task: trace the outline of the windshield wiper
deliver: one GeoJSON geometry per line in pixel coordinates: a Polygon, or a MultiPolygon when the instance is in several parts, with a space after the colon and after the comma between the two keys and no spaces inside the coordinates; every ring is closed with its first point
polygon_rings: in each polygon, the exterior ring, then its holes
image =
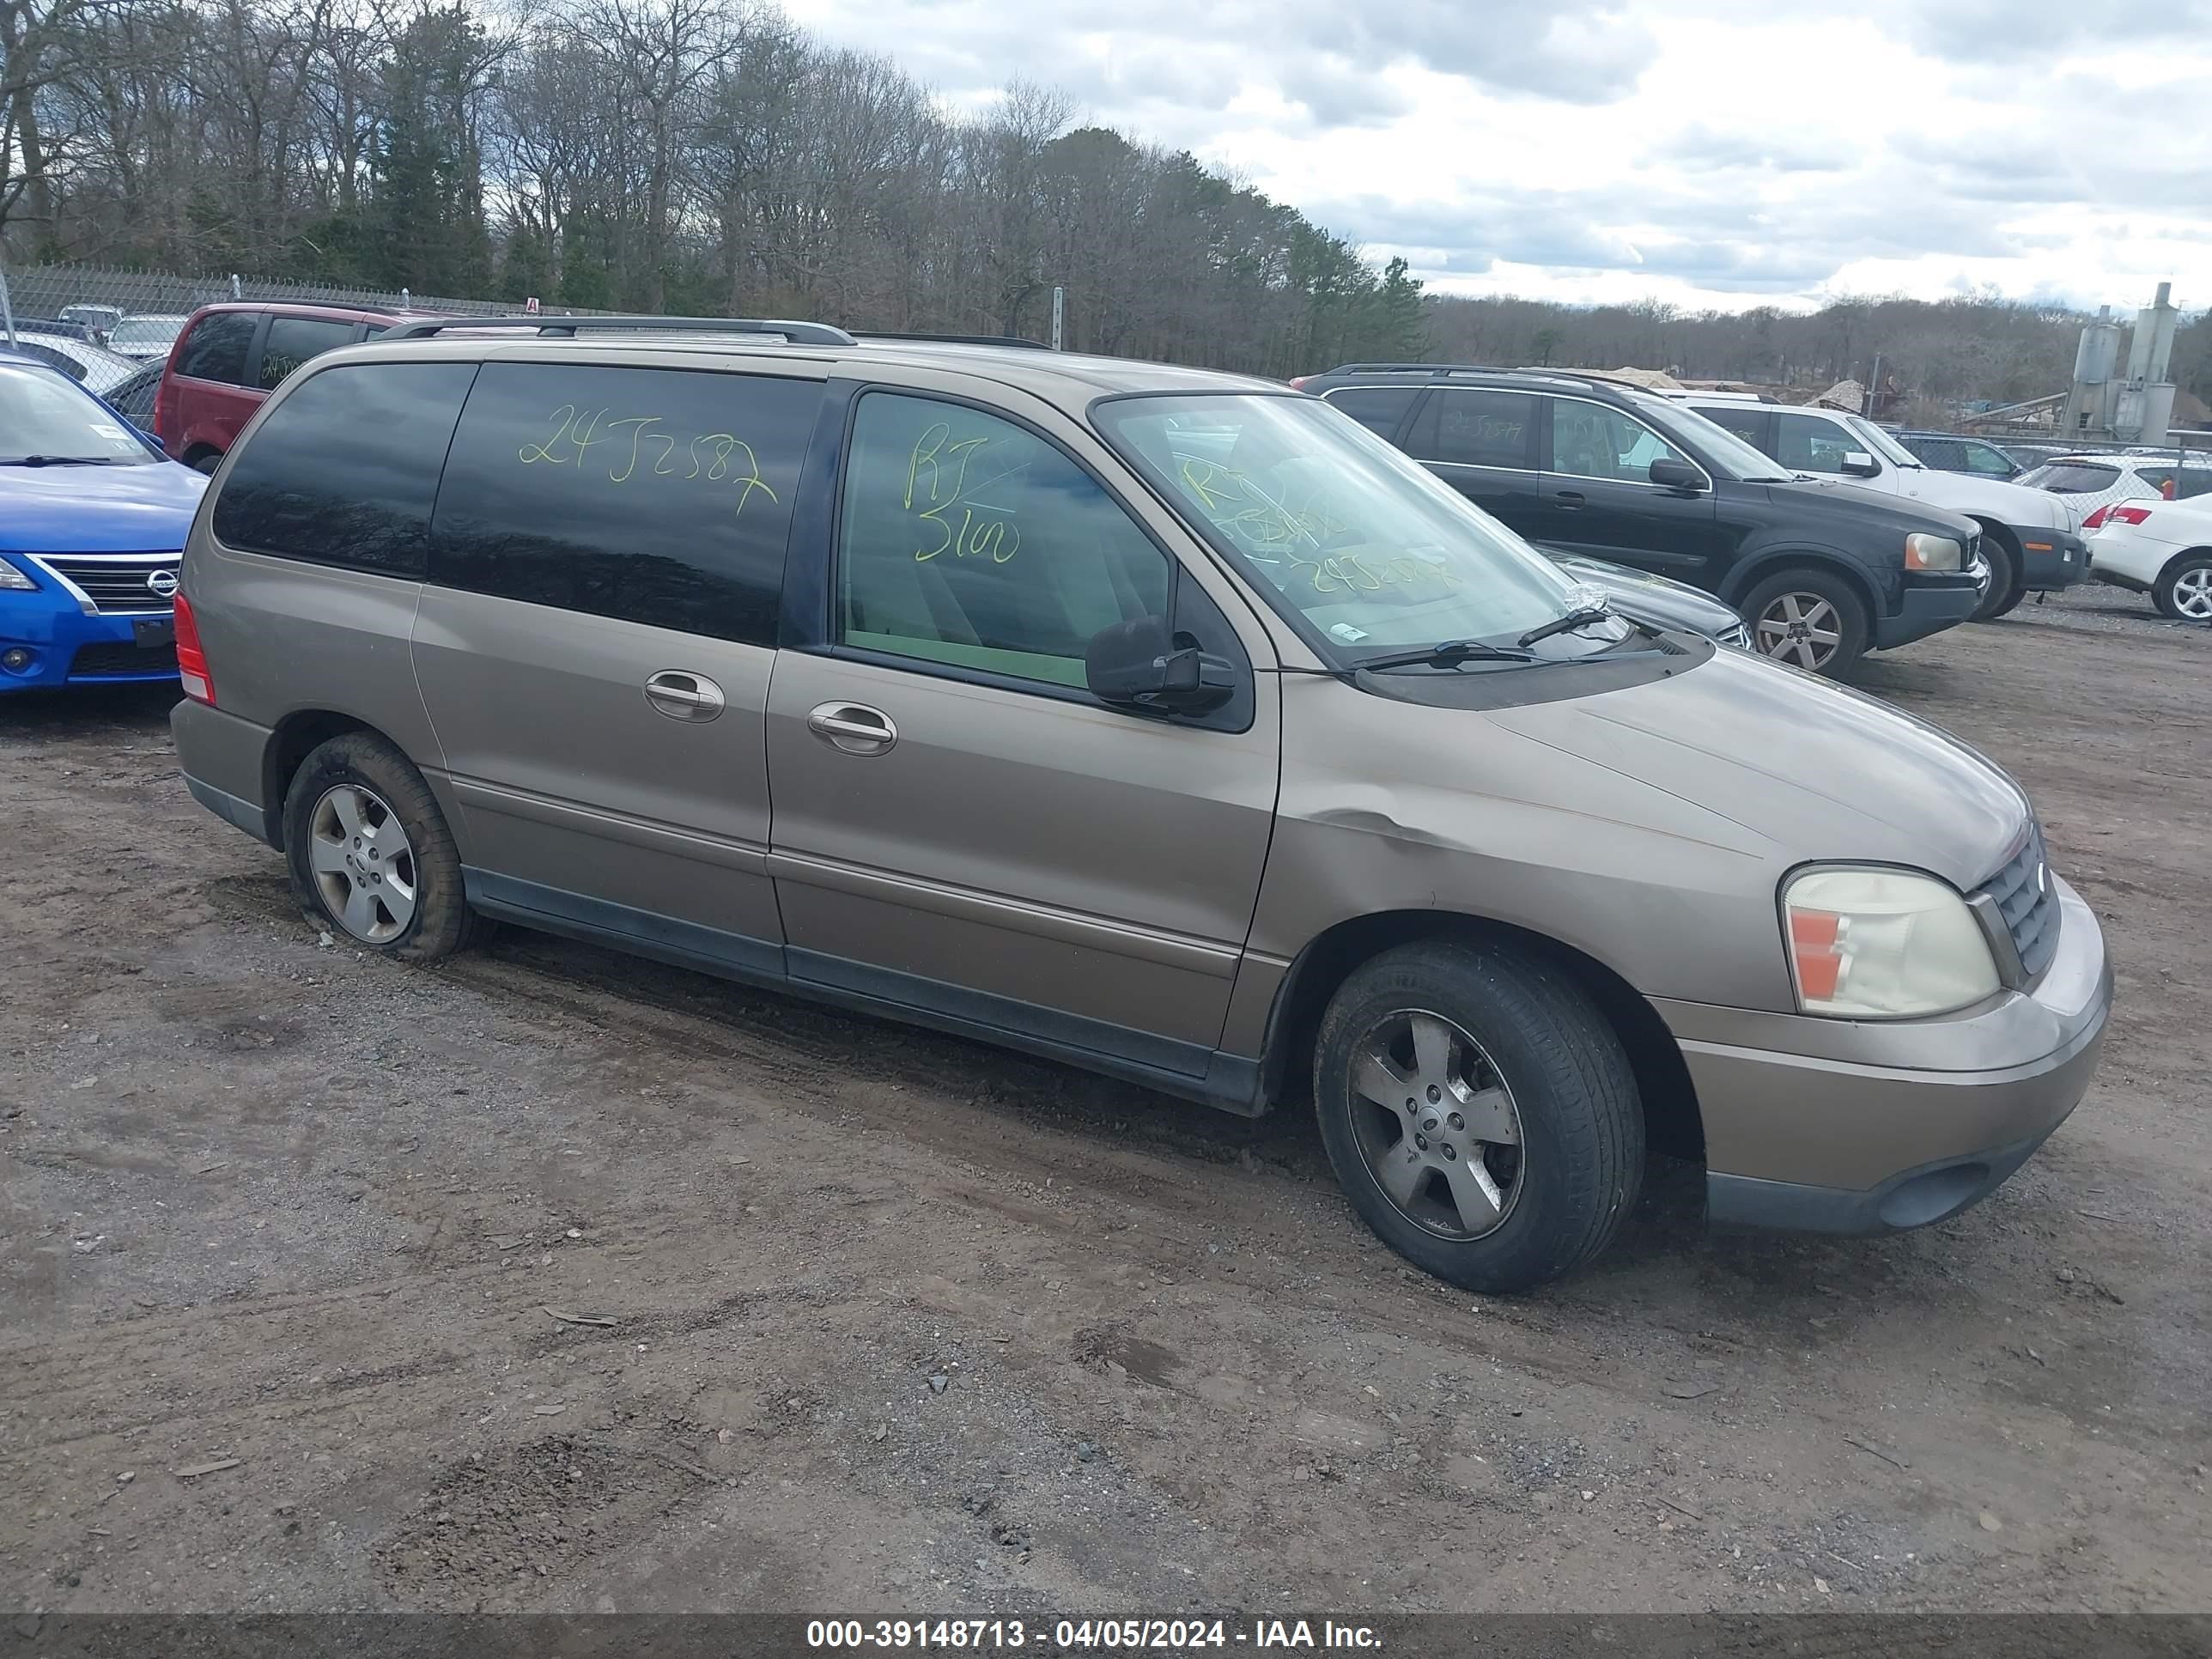
{"type": "Polygon", "coordinates": [[[1523,652],[1538,641],[1600,622],[1614,619],[1618,613],[1605,605],[1581,607],[1522,635],[1516,643],[1523,652]]]}
{"type": "Polygon", "coordinates": [[[59,465],[105,465],[110,464],[108,459],[68,456],[54,456],[35,454],[16,459],[0,460],[0,465],[40,467],[59,465]]]}
{"type": "Polygon", "coordinates": [[[1541,660],[1525,649],[1507,649],[1473,640],[1444,641],[1427,648],[1387,653],[1358,660],[1349,666],[1359,672],[1403,666],[1427,665],[1449,668],[1469,660],[1528,663],[1541,660]]]}

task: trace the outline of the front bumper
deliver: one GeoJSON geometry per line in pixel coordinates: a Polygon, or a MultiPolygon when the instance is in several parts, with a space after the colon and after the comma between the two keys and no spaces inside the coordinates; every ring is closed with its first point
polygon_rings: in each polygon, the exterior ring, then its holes
{"type": "Polygon", "coordinates": [[[178,678],[170,612],[88,613],[73,598],[43,586],[33,592],[0,589],[0,694],[87,684],[174,682],[178,678]],[[8,659],[20,653],[23,659],[11,668],[8,659]],[[152,643],[141,642],[150,633],[152,643]]]}
{"type": "Polygon", "coordinates": [[[1894,614],[1877,617],[1873,621],[1874,645],[1876,649],[1888,649],[1912,642],[1967,621],[1980,604],[1980,593],[1971,576],[1962,573],[1954,577],[1947,573],[1943,577],[1910,579],[1902,592],[1900,609],[1894,614]]]}
{"type": "Polygon", "coordinates": [[[1961,1014],[1934,1020],[1854,1022],[1659,1001],[1655,1004],[1678,1040],[1698,1097],[1706,1140],[1709,1214],[1713,1222],[1836,1232],[1881,1232],[1923,1225],[1960,1212],[2002,1184],[2075,1108],[2093,1076],[2111,1005],[2112,975],[2095,915],[2069,885],[2053,878],[2061,911],[2059,950],[2034,987],[1961,1014]]]}
{"type": "Polygon", "coordinates": [[[2077,533],[2045,528],[2010,526],[2023,550],[2023,579],[2025,586],[2032,590],[2060,590],[2087,580],[2093,562],[2088,544],[2077,533]]]}

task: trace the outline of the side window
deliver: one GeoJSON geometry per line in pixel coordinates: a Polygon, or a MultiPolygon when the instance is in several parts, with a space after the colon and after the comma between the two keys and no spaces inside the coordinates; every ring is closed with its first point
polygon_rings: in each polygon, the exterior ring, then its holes
{"type": "Polygon", "coordinates": [[[351,342],[356,328],[352,323],[283,315],[272,316],[264,343],[258,383],[264,389],[273,389],[313,356],[351,342]]]}
{"type": "Polygon", "coordinates": [[[1695,412],[1757,447],[1761,447],[1766,411],[1756,406],[1739,404],[1695,405],[1695,412]]]}
{"type": "Polygon", "coordinates": [[[419,578],[425,573],[430,520],[442,463],[475,368],[471,363],[349,365],[325,371],[305,383],[276,408],[235,455],[212,514],[216,538],[232,547],[398,576],[419,578]]]}
{"type": "Polygon", "coordinates": [[[1976,474],[2008,480],[2018,470],[2011,461],[2000,451],[1990,446],[1980,444],[1964,445],[1968,471],[1976,474]]]}
{"type": "Polygon", "coordinates": [[[259,317],[254,313],[216,313],[203,318],[193,328],[177,361],[176,372],[181,376],[236,385],[244,383],[246,356],[259,317]]]}
{"type": "Polygon", "coordinates": [[[1966,456],[1960,446],[1951,441],[1923,438],[1916,441],[1911,447],[1913,453],[1930,468],[1955,471],[1966,470],[1966,456]]]}
{"type": "Polygon", "coordinates": [[[1534,468],[1535,398],[1531,394],[1486,390],[1444,388],[1437,392],[1437,420],[1432,459],[1439,462],[1500,468],[1534,468]]]}
{"type": "Polygon", "coordinates": [[[1394,435],[1419,394],[1419,387],[1346,387],[1324,393],[1323,399],[1387,441],[1394,435]]]}
{"type": "Polygon", "coordinates": [[[2193,499],[2212,492],[2212,470],[2198,467],[2185,467],[2179,474],[2176,494],[2182,499],[2193,499]]]}
{"type": "Polygon", "coordinates": [[[1663,459],[1688,460],[1680,452],[1640,421],[1612,407],[1567,398],[1553,398],[1550,471],[1594,479],[1648,483],[1650,463],[1663,459]]]}
{"type": "Polygon", "coordinates": [[[784,561],[798,477],[823,392],[823,382],[715,371],[495,362],[482,368],[454,436],[435,518],[432,581],[512,599],[767,647],[775,637],[784,561]]]}
{"type": "Polygon", "coordinates": [[[837,566],[839,636],[843,644],[1060,685],[1084,687],[1087,645],[1102,629],[1128,620],[1169,614],[1170,562],[1102,486],[1054,444],[981,410],[917,397],[874,392],[860,400],[844,483],[837,566]]]}
{"type": "Polygon", "coordinates": [[[1841,428],[1819,417],[1784,412],[1778,415],[1776,458],[1782,465],[1799,471],[1842,475],[1844,456],[1862,446],[1841,428]]]}
{"type": "Polygon", "coordinates": [[[2178,498],[2178,473],[2174,468],[2146,467],[2136,470],[2136,477],[2163,499],[2170,501],[2178,498]]]}

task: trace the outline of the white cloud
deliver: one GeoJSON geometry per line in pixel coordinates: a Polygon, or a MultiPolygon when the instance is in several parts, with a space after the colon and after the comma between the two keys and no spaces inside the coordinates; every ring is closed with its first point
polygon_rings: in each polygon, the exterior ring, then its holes
{"type": "Polygon", "coordinates": [[[1087,118],[1196,153],[1382,256],[1403,252],[1435,289],[1592,301],[1654,297],[1687,306],[1808,305],[1833,292],[1899,292],[1938,297],[1972,285],[2021,296],[2136,307],[2153,281],[2172,278],[2183,304],[2212,304],[2212,157],[2192,137],[2212,90],[2212,0],[1392,0],[1352,8],[1338,0],[1125,0],[1112,9],[1048,0],[790,0],[794,18],[834,40],[888,52],[958,106],[974,108],[1016,76],[1064,88],[1087,118]]]}

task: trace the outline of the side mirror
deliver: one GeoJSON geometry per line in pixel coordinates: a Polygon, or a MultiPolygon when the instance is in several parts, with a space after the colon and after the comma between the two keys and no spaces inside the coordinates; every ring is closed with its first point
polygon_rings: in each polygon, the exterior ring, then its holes
{"type": "Polygon", "coordinates": [[[1103,702],[1115,707],[1176,714],[1203,714],[1228,702],[1236,693],[1235,669],[1226,661],[1203,654],[1194,644],[1180,643],[1189,636],[1171,636],[1164,617],[1147,617],[1103,629],[1087,645],[1085,662],[1087,688],[1103,702]]]}
{"type": "Polygon", "coordinates": [[[1655,460],[1649,465],[1648,476],[1652,483],[1671,489],[1699,494],[1706,488],[1705,477],[1697,467],[1686,461],[1667,458],[1655,460]]]}
{"type": "Polygon", "coordinates": [[[1856,477],[1869,477],[1877,476],[1881,470],[1880,465],[1871,454],[1862,451],[1853,451],[1845,453],[1841,460],[1841,470],[1844,474],[1856,477]]]}

